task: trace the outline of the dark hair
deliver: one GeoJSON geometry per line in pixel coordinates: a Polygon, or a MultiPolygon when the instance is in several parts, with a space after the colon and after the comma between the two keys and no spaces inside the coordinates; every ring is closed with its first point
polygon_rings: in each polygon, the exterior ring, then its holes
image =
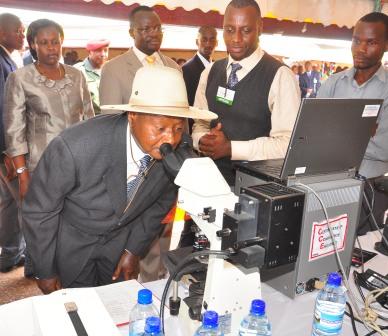
{"type": "Polygon", "coordinates": [[[35,61],[36,59],[37,61],[37,55],[36,51],[32,48],[32,45],[37,35],[40,30],[48,27],[52,27],[56,29],[62,39],[64,39],[64,32],[62,26],[61,26],[57,23],[51,20],[45,19],[38,19],[40,20],[33,21],[29,26],[27,32],[26,38],[29,46],[30,52],[35,61]]]}
{"type": "Polygon", "coordinates": [[[255,0],[233,0],[228,4],[227,8],[229,7],[238,8],[253,7],[257,12],[259,18],[261,18],[261,12],[260,8],[258,4],[255,0]]]}
{"type": "Polygon", "coordinates": [[[368,14],[367,14],[359,19],[359,22],[378,23],[382,23],[385,27],[385,38],[387,41],[388,37],[388,17],[386,14],[378,12],[373,12],[368,14]]]}
{"type": "Polygon", "coordinates": [[[16,22],[21,22],[19,17],[16,16],[10,13],[3,13],[1,14],[0,15],[0,28],[2,29],[6,28],[9,24],[16,22]]]}
{"type": "Polygon", "coordinates": [[[198,30],[198,34],[202,34],[201,35],[206,31],[209,30],[215,32],[216,36],[217,35],[217,31],[213,26],[207,25],[203,25],[205,26],[201,26],[198,30]]]}
{"type": "Polygon", "coordinates": [[[153,8],[143,5],[141,5],[133,9],[129,15],[130,28],[133,28],[134,23],[136,14],[140,12],[154,12],[153,8]]]}

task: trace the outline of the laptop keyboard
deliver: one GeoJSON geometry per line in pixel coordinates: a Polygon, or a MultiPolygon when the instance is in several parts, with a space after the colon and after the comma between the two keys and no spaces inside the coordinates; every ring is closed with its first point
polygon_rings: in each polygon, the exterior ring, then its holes
{"type": "Polygon", "coordinates": [[[276,165],[273,165],[265,162],[261,162],[255,163],[251,162],[250,164],[256,169],[262,172],[271,173],[269,174],[280,176],[284,160],[276,162],[272,162],[276,165]]]}
{"type": "Polygon", "coordinates": [[[281,171],[282,167],[283,166],[276,166],[264,165],[260,167],[260,169],[268,172],[274,175],[276,175],[280,176],[281,171]]]}

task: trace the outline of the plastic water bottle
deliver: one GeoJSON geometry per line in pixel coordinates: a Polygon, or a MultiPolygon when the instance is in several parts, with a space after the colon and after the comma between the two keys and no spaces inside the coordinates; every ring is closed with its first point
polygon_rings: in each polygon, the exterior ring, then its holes
{"type": "Polygon", "coordinates": [[[161,330],[161,322],[159,318],[160,317],[153,316],[151,317],[147,317],[143,336],[163,336],[163,334],[161,330]]]}
{"type": "Polygon", "coordinates": [[[241,336],[248,335],[267,336],[271,336],[271,327],[267,317],[265,313],[265,301],[257,299],[251,302],[251,306],[249,314],[243,319],[240,325],[239,334],[241,336]]]}
{"type": "Polygon", "coordinates": [[[344,312],[345,312],[346,299],[345,292],[341,284],[342,277],[337,273],[330,273],[327,280],[325,287],[319,292],[316,300],[314,316],[312,331],[312,335],[317,336],[333,336],[340,335],[342,326],[344,312]]]}
{"type": "Polygon", "coordinates": [[[159,315],[157,308],[153,305],[152,300],[152,292],[147,289],[143,289],[138,291],[138,295],[137,304],[133,308],[130,313],[129,318],[129,336],[138,336],[143,335],[145,327],[147,317],[155,316],[159,315]]]}
{"type": "Polygon", "coordinates": [[[214,311],[206,311],[203,315],[202,324],[197,330],[194,335],[195,336],[222,336],[224,335],[220,329],[219,327],[218,320],[218,314],[214,311]]]}

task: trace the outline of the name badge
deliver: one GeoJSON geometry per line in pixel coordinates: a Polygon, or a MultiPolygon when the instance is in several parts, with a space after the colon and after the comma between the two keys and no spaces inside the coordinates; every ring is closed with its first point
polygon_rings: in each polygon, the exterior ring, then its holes
{"type": "Polygon", "coordinates": [[[234,90],[229,89],[219,86],[216,97],[216,101],[223,103],[229,106],[231,106],[233,103],[235,92],[234,90]]]}

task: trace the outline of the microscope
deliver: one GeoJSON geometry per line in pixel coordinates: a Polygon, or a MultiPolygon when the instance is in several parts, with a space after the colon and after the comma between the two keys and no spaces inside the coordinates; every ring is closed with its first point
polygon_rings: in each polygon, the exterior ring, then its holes
{"type": "MultiPolygon", "coordinates": [[[[297,259],[305,196],[303,192],[273,182],[241,189],[240,196],[234,194],[214,163],[210,158],[191,158],[187,154],[180,170],[178,162],[183,157],[174,157],[176,152],[160,148],[164,155],[164,163],[166,168],[176,174],[175,183],[179,188],[177,206],[188,213],[211,244],[209,250],[193,253],[198,256],[189,262],[180,272],[176,272],[173,281],[174,292],[170,302],[170,313],[185,316],[189,325],[191,319],[200,320],[202,311],[210,309],[218,312],[225,334],[237,332],[240,322],[246,313],[252,299],[261,298],[260,269],[274,269],[280,266],[292,269],[297,259]],[[196,280],[192,283],[193,289],[180,308],[175,306],[181,300],[177,300],[177,283],[185,273],[191,273],[196,280]]],[[[174,267],[193,252],[191,248],[184,248],[183,251],[170,251],[166,263],[171,275],[174,274],[174,267]]]]}

